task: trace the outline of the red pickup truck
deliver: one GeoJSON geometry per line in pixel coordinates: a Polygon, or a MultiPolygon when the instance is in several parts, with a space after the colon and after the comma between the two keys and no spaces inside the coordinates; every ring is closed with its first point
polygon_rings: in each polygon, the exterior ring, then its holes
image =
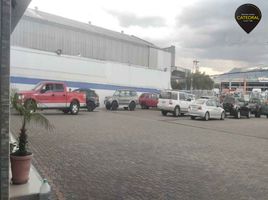
{"type": "Polygon", "coordinates": [[[37,84],[32,90],[28,91],[22,91],[17,93],[20,102],[26,106],[34,111],[37,109],[57,109],[61,110],[65,113],[78,114],[80,107],[86,107],[86,93],[68,92],[67,89],[66,84],[61,82],[44,81],[37,84]]]}

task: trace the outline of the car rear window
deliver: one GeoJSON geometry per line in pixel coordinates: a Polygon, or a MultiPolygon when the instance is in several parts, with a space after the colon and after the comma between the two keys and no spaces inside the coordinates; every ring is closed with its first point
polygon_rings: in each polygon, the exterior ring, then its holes
{"type": "Polygon", "coordinates": [[[164,99],[170,99],[177,100],[178,98],[178,94],[175,92],[161,92],[159,98],[164,99]]]}

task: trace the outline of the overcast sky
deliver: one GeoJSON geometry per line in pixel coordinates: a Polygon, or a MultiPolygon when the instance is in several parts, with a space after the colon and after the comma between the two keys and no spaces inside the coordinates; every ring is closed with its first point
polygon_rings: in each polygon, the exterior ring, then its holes
{"type": "Polygon", "coordinates": [[[268,66],[268,0],[262,0],[176,0],[167,0],[163,1],[149,0],[99,0],[95,1],[79,0],[33,0],[29,7],[33,8],[37,6],[39,10],[84,22],[91,21],[92,24],[119,32],[122,30],[127,34],[134,35],[153,43],[161,47],[166,47],[172,45],[176,45],[176,65],[182,67],[191,68],[193,65],[193,60],[198,60],[200,69],[209,74],[215,74],[225,72],[235,67],[268,66]],[[241,5],[246,3],[252,3],[259,7],[262,12],[262,19],[255,29],[249,34],[246,34],[235,21],[234,14],[237,8],[241,5]]]}

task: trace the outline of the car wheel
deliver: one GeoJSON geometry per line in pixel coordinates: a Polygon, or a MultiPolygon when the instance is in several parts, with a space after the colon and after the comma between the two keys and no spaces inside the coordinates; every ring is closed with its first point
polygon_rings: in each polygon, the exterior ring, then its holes
{"type": "Polygon", "coordinates": [[[65,114],[68,114],[70,110],[68,109],[64,109],[61,111],[65,114]]]}
{"type": "Polygon", "coordinates": [[[268,115],[265,116],[268,118],[268,115]]]}
{"type": "Polygon", "coordinates": [[[107,101],[105,106],[107,110],[110,110],[111,108],[111,104],[108,102],[107,101]]]}
{"type": "Polygon", "coordinates": [[[193,121],[196,117],[197,116],[191,116],[191,118],[193,121]]]}
{"type": "Polygon", "coordinates": [[[37,106],[35,101],[33,100],[28,100],[24,103],[24,107],[28,110],[31,112],[29,113],[32,113],[36,111],[37,106]]]}
{"type": "Polygon", "coordinates": [[[236,118],[239,119],[241,118],[241,113],[239,109],[236,113],[236,118]]]}
{"type": "Polygon", "coordinates": [[[136,103],[132,101],[129,105],[129,109],[130,111],[134,111],[136,107],[136,103]]]}
{"type": "Polygon", "coordinates": [[[112,110],[117,110],[118,106],[118,103],[115,101],[113,101],[111,107],[112,110]]]}
{"type": "Polygon", "coordinates": [[[181,113],[180,114],[180,109],[177,105],[177,108],[176,106],[173,113],[174,117],[178,117],[181,113]]]}
{"type": "Polygon", "coordinates": [[[70,111],[72,115],[77,115],[79,112],[79,105],[77,101],[75,101],[71,103],[70,107],[70,111]]]}
{"type": "Polygon", "coordinates": [[[205,121],[208,121],[210,117],[209,118],[209,114],[210,113],[206,112],[204,118],[205,121]]]}
{"type": "Polygon", "coordinates": [[[225,112],[222,112],[221,114],[221,118],[219,119],[224,120],[225,118],[225,112]]]}
{"type": "Polygon", "coordinates": [[[92,102],[88,102],[87,105],[87,109],[90,113],[91,112],[95,109],[94,103],[92,102]]]}
{"type": "Polygon", "coordinates": [[[162,110],[161,112],[163,116],[166,116],[167,115],[167,111],[162,110]]]}

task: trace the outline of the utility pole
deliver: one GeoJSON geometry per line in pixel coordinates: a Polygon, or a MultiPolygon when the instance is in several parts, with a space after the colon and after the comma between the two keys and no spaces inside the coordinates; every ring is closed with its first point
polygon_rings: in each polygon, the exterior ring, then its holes
{"type": "Polygon", "coordinates": [[[0,163],[0,200],[9,199],[9,99],[10,77],[10,43],[11,11],[11,0],[0,0],[0,41],[1,45],[0,52],[0,133],[1,131],[0,140],[0,150],[1,154],[0,163]]]}

